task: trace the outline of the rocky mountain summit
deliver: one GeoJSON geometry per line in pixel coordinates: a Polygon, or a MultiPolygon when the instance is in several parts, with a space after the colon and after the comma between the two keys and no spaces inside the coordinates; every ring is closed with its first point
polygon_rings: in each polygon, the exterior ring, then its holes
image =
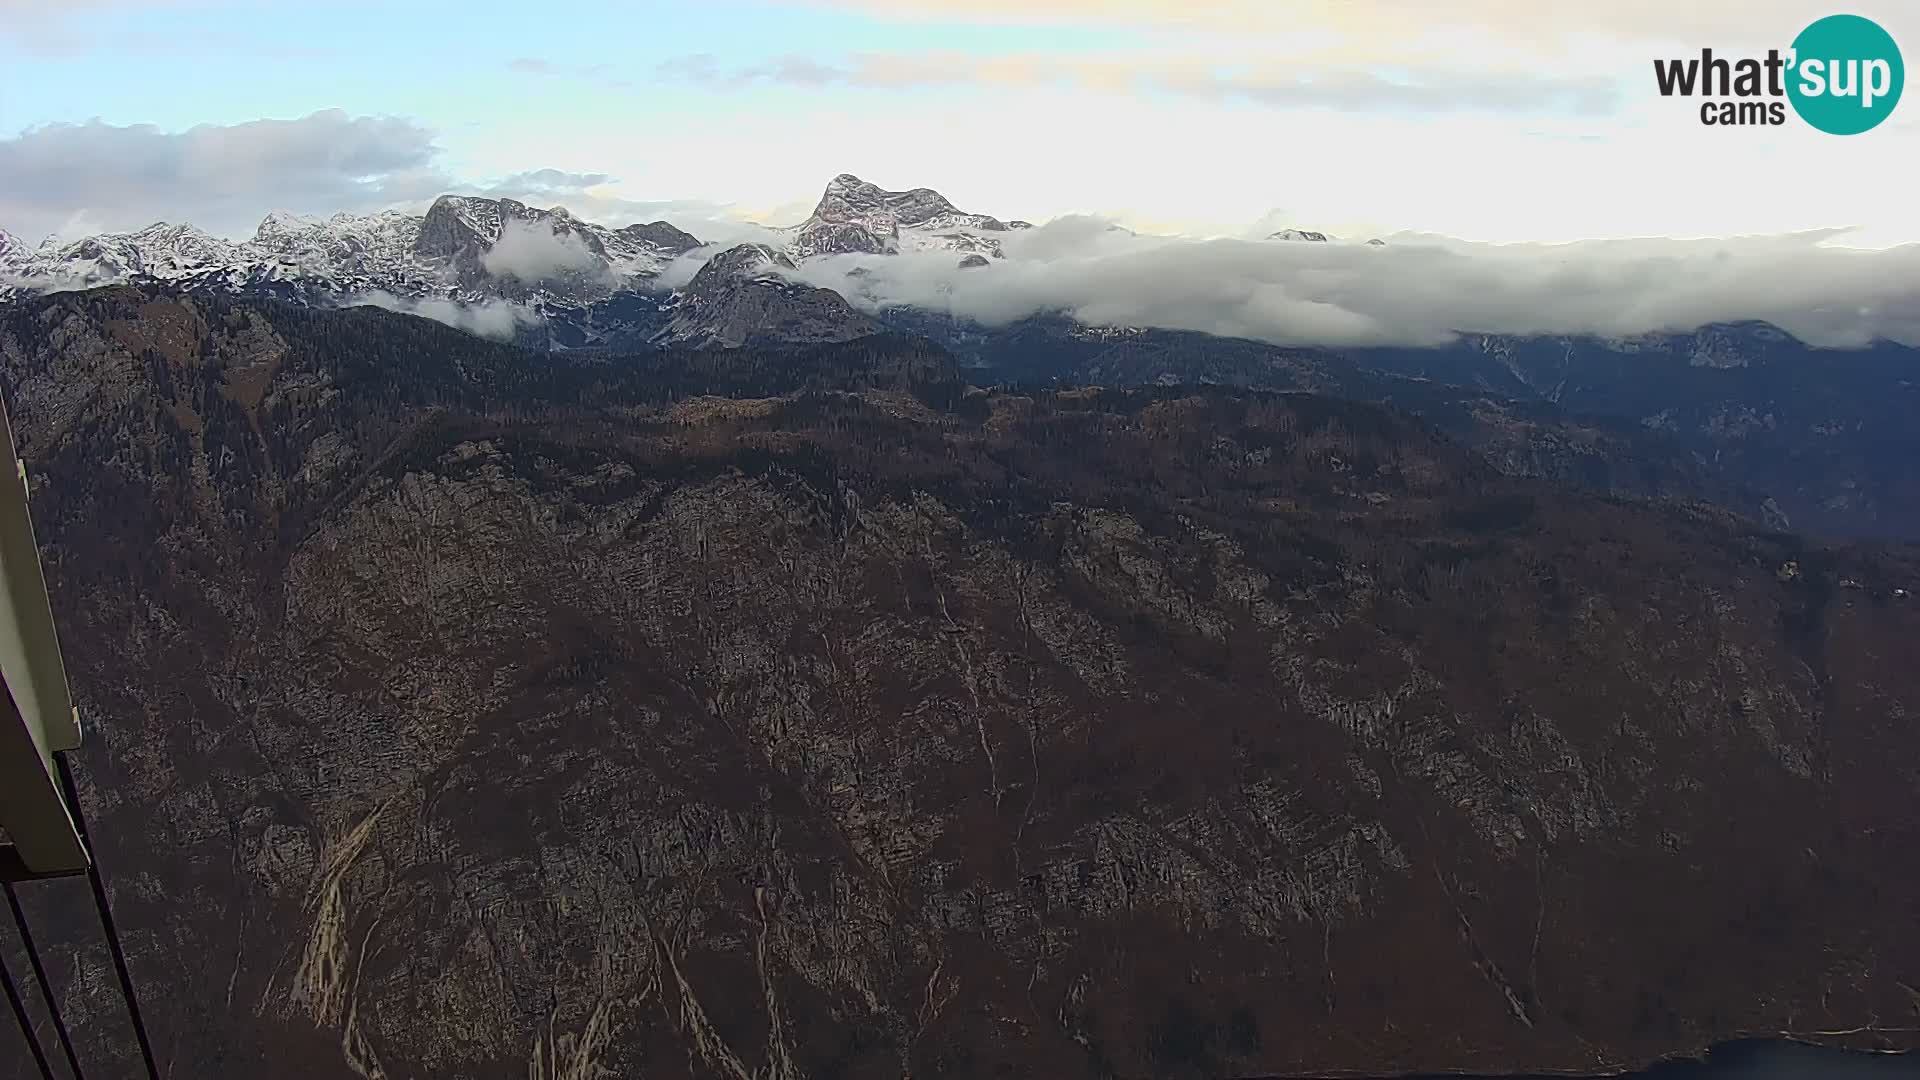
{"type": "Polygon", "coordinates": [[[624,289],[643,288],[675,257],[701,246],[698,239],[662,221],[613,229],[580,220],[561,207],[541,211],[514,200],[447,195],[437,199],[422,216],[392,211],[368,215],[339,214],[323,219],[277,212],[267,216],[250,239],[233,244],[186,225],[157,224],[133,233],[101,235],[33,249],[0,243],[0,290],[39,291],[145,280],[165,281],[192,288],[280,295],[324,303],[375,291],[405,298],[443,297],[471,302],[499,298],[569,302],[597,299],[624,289]]]}
{"type": "MultiPolygon", "coordinates": [[[[340,213],[324,219],[277,212],[268,215],[248,241],[228,242],[188,225],[159,223],[137,232],[94,236],[33,249],[0,233],[0,296],[146,280],[320,302],[376,291],[406,298],[443,297],[468,302],[501,299],[569,305],[597,300],[624,291],[659,291],[653,281],[672,259],[704,246],[698,238],[664,221],[612,228],[580,219],[561,206],[541,210],[512,199],[443,195],[420,216],[391,211],[368,215],[340,213]]],[[[798,260],[833,254],[942,250],[999,257],[1001,235],[1030,225],[961,211],[930,188],[891,192],[846,173],[828,183],[813,213],[799,225],[775,232],[785,257],[798,260]]]]}
{"type": "MultiPolygon", "coordinates": [[[[1786,1033],[1880,1047],[1913,1046],[1920,779],[1920,556],[1911,547],[1818,546],[1700,506],[1599,496],[1502,470],[1403,409],[1321,395],[1191,385],[1118,389],[976,384],[944,349],[888,333],[816,345],[537,354],[375,308],[330,311],[152,286],[58,294],[0,308],[0,381],[22,446],[70,681],[91,735],[76,761],[132,968],[169,1075],[293,1077],[1170,1077],[1612,1070],[1737,1034],[1786,1033]]],[[[95,1076],[135,1071],[82,883],[25,888],[53,980],[95,1076]]],[[[776,251],[688,292],[778,284],[776,251]]],[[[15,1032],[0,1025],[0,1078],[28,1076],[15,1032]]]]}
{"type": "Polygon", "coordinates": [[[187,226],[168,225],[28,249],[9,236],[0,241],[0,298],[126,282],[162,282],[194,291],[269,297],[320,307],[369,302],[432,314],[456,325],[517,326],[516,341],[546,348],[634,348],[676,343],[737,345],[779,338],[794,342],[843,340],[880,329],[878,323],[826,289],[738,271],[766,252],[788,271],[800,260],[836,254],[939,250],[999,258],[999,235],[1030,225],[960,211],[931,188],[894,193],[845,173],[829,183],[813,213],[799,226],[773,232],[777,243],[740,245],[720,252],[683,292],[658,282],[670,261],[703,248],[702,240],[664,221],[611,228],[580,219],[562,207],[539,209],[515,200],[443,195],[424,213],[337,214],[323,219],[276,212],[267,216],[250,239],[234,244],[187,226]],[[461,308],[514,304],[514,320],[461,318],[461,308]]]}
{"type": "Polygon", "coordinates": [[[1025,221],[1004,222],[991,216],[961,212],[939,193],[926,187],[890,192],[850,174],[839,174],[827,186],[809,219],[793,229],[789,249],[796,259],[833,254],[891,254],[903,251],[946,250],[1000,257],[1001,235],[1013,229],[1030,227],[1025,221]]]}
{"type": "Polygon", "coordinates": [[[764,244],[742,244],[711,257],[666,307],[667,321],[650,339],[658,343],[736,347],[749,344],[845,341],[879,332],[880,324],[858,312],[837,292],[791,280],[780,272],[795,270],[795,264],[783,251],[764,244]]]}
{"type": "Polygon", "coordinates": [[[611,230],[576,218],[563,208],[539,210],[510,199],[481,199],[446,196],[436,200],[422,220],[412,248],[416,257],[431,264],[451,267],[462,287],[478,292],[501,291],[500,279],[518,280],[523,287],[536,287],[556,280],[572,283],[574,296],[593,295],[581,282],[599,279],[604,293],[646,282],[659,273],[671,258],[702,246],[698,239],[662,221],[611,230]],[[531,249],[518,253],[501,246],[518,241],[531,249]]]}

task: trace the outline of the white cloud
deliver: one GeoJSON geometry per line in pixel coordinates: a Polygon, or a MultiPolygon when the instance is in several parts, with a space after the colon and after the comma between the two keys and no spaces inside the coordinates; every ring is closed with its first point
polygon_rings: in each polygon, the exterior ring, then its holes
{"type": "MultiPolygon", "coordinates": [[[[928,18],[943,26],[997,24],[977,34],[873,25],[849,34],[850,15],[822,21],[823,33],[789,35],[794,56],[772,57],[724,31],[731,7],[704,8],[689,36],[714,54],[682,56],[671,40],[638,59],[611,34],[558,47],[535,38],[487,64],[515,106],[473,112],[414,82],[393,87],[395,106],[432,114],[396,143],[418,151],[367,183],[321,164],[190,173],[146,146],[186,136],[128,127],[87,155],[59,126],[0,141],[0,222],[32,243],[80,209],[119,229],[184,218],[222,235],[242,235],[272,206],[314,213],[420,203],[443,190],[513,195],[614,225],[664,218],[706,240],[747,239],[740,217],[793,221],[776,209],[841,171],[941,189],[964,208],[1031,220],[1094,210],[1161,227],[1214,231],[1284,205],[1289,224],[1339,231],[1422,228],[1485,239],[1561,239],[1613,235],[1714,235],[1860,224],[1884,243],[1920,240],[1920,207],[1906,191],[1920,148],[1920,108],[1909,103],[1872,134],[1845,140],[1820,135],[1793,119],[1780,129],[1703,128],[1692,103],[1655,94],[1650,61],[1711,45],[1721,52],[1784,45],[1799,27],[1836,9],[1826,0],[1627,0],[1574,3],[1496,0],[795,0],[895,23],[928,18]],[[961,136],[928,137],[929,117],[965,117],[961,136]],[[673,110],[650,107],[691,80],[708,84],[673,110]],[[646,139],[607,137],[644,109],[646,139]]],[[[132,0],[0,0],[0,36],[60,23],[86,47],[44,85],[69,87],[73,110],[141,108],[99,70],[116,70],[111,23],[132,0]]],[[[1920,38],[1920,10],[1909,0],[1862,0],[1848,9],[1879,19],[1913,53],[1920,38]]],[[[25,97],[21,108],[64,108],[25,97]]],[[[269,41],[244,43],[255,58],[269,41]]]]}
{"type": "Polygon", "coordinates": [[[64,275],[17,274],[0,271],[0,286],[19,289],[32,293],[49,294],[80,291],[95,287],[99,284],[79,276],[64,275]]]}
{"type": "Polygon", "coordinates": [[[374,209],[433,196],[453,183],[437,166],[433,132],[410,119],[352,115],[328,109],[293,120],[264,119],[229,125],[202,125],[174,133],[149,125],[114,125],[97,119],[78,124],[48,124],[0,140],[0,221],[29,242],[36,242],[79,214],[114,231],[133,230],[163,219],[191,223],[218,235],[248,236],[266,211],[279,207],[308,212],[374,209]]]}
{"type": "Polygon", "coordinates": [[[654,279],[654,284],[662,289],[677,290],[687,285],[702,266],[715,255],[733,245],[722,243],[707,245],[677,257],[668,263],[654,279]]]}
{"type": "Polygon", "coordinates": [[[588,173],[572,172],[550,168],[519,172],[503,178],[490,185],[488,189],[491,194],[522,199],[535,195],[549,197],[575,195],[612,182],[614,178],[604,173],[588,173]]]}
{"type": "Polygon", "coordinates": [[[412,300],[383,291],[374,291],[354,297],[347,306],[375,306],[386,310],[423,317],[481,336],[499,339],[511,339],[521,327],[539,325],[543,318],[529,306],[494,299],[480,304],[463,304],[440,298],[412,300]]]}
{"type": "Polygon", "coordinates": [[[759,219],[778,220],[803,218],[812,206],[810,202],[796,213],[791,205],[764,211],[718,201],[696,198],[650,200],[626,198],[616,193],[621,182],[610,178],[600,183],[569,192],[547,192],[503,181],[476,188],[457,188],[461,192],[471,191],[491,197],[513,197],[537,206],[558,202],[574,216],[613,228],[663,220],[702,240],[727,245],[744,242],[765,241],[776,233],[759,219]]]}
{"type": "Polygon", "coordinates": [[[604,271],[604,265],[580,237],[574,233],[558,231],[546,223],[511,219],[504,223],[500,237],[481,259],[485,270],[497,277],[511,277],[530,284],[563,276],[604,271]]]}
{"type": "MultiPolygon", "coordinates": [[[[1631,80],[1615,114],[1564,118],[1464,111],[1434,117],[1213,102],[1192,97],[1124,99],[1083,88],[978,87],[893,93],[760,88],[712,94],[700,110],[650,117],[650,138],[677,147],[672,157],[604,139],[599,121],[561,113],[476,151],[505,172],[514,160],[566,162],[584,146],[596,147],[592,167],[619,176],[627,192],[703,195],[713,218],[753,217],[783,225],[799,219],[785,203],[815,200],[828,177],[848,171],[892,189],[933,186],[964,210],[1038,222],[1070,213],[1104,213],[1142,229],[1228,236],[1281,206],[1275,224],[1364,236],[1416,229],[1488,241],[1564,241],[1599,237],[1736,235],[1859,226],[1880,246],[1920,240],[1920,207],[1907,190],[1920,144],[1920,109],[1903,104],[1886,124],[1863,136],[1836,139],[1791,118],[1783,127],[1724,130],[1701,126],[1695,103],[1658,97],[1647,52],[1637,49],[1619,59],[1631,80]],[[961,112],[978,131],[963,139],[917,137],[934,108],[961,112]]],[[[715,232],[689,211],[661,214],[704,240],[748,239],[715,232]]]]}
{"type": "Polygon", "coordinates": [[[1194,330],[1288,344],[1436,344],[1458,332],[1630,335],[1748,319],[1767,320],[1813,344],[1842,347],[1862,346],[1877,336],[1920,347],[1920,244],[1872,252],[1827,247],[1828,232],[1713,241],[1635,240],[1560,244],[1487,245],[1408,235],[1391,237],[1384,248],[1357,242],[1194,240],[1132,235],[1095,218],[1071,217],[1007,238],[1006,257],[983,270],[960,271],[951,253],[836,257],[802,265],[798,278],[838,290],[863,307],[913,304],[995,324],[1043,311],[1062,311],[1095,325],[1138,325],[1194,330]]]}

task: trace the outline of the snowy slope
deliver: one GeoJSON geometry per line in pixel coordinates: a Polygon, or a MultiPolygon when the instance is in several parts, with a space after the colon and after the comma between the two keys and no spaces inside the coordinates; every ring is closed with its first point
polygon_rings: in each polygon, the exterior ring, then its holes
{"type": "Polygon", "coordinates": [[[234,244],[185,225],[157,224],[132,233],[97,235],[69,243],[29,248],[9,235],[0,241],[0,295],[25,290],[70,289],[141,279],[175,281],[194,286],[248,289],[285,285],[291,295],[347,296],[376,291],[412,298],[439,296],[470,301],[501,298],[530,302],[580,302],[626,289],[643,288],[675,257],[700,245],[697,239],[662,221],[613,229],[580,220],[561,207],[542,211],[514,201],[443,195],[423,216],[391,211],[367,215],[339,213],[325,219],[275,211],[267,216],[249,240],[234,244]],[[524,250],[518,264],[538,267],[539,273],[504,271],[489,257],[513,222],[526,228],[516,240],[524,250]]]}
{"type": "MultiPolygon", "coordinates": [[[[539,209],[514,200],[442,195],[422,216],[393,211],[362,215],[341,212],[325,218],[276,211],[266,216],[250,239],[231,243],[188,225],[157,224],[133,233],[107,234],[33,248],[0,233],[0,292],[88,287],[136,279],[170,280],[201,287],[263,289],[297,297],[350,296],[378,291],[409,298],[433,296],[466,301],[506,299],[516,302],[578,304],[623,291],[646,290],[673,259],[701,246],[699,239],[663,221],[615,229],[579,219],[563,207],[539,209]]],[[[779,230],[781,255],[796,262],[833,254],[933,251],[998,258],[1003,237],[1029,224],[962,211],[932,188],[889,191],[845,173],[830,180],[812,214],[799,225],[779,230]]]]}
{"type": "Polygon", "coordinates": [[[395,211],[363,216],[339,213],[325,219],[274,212],[264,219],[247,247],[247,254],[278,278],[326,281],[344,290],[382,288],[403,293],[430,286],[434,278],[429,267],[414,263],[411,256],[421,219],[395,211]]]}
{"type": "Polygon", "coordinates": [[[155,224],[133,233],[97,235],[62,245],[47,244],[34,251],[16,243],[0,246],[0,275],[65,281],[81,286],[109,283],[137,276],[176,278],[237,260],[236,246],[187,225],[155,224]]]}
{"type": "Polygon", "coordinates": [[[962,212],[936,191],[926,188],[890,192],[850,174],[840,174],[830,181],[809,219],[788,230],[787,250],[793,258],[802,260],[823,255],[854,253],[887,254],[909,251],[949,251],[1000,256],[1001,239],[1009,230],[1031,227],[1023,221],[1004,222],[991,216],[962,212]]]}
{"type": "Polygon", "coordinates": [[[311,304],[448,300],[464,305],[510,302],[531,316],[516,333],[562,348],[657,340],[732,343],[754,337],[756,319],[769,319],[780,335],[799,340],[832,340],[873,329],[839,294],[790,280],[791,272],[808,259],[848,253],[951,252],[958,264],[975,269],[1001,257],[1002,238],[1030,225],[962,211],[932,188],[891,191],[843,173],[828,183],[812,214],[799,225],[776,231],[771,244],[745,244],[718,253],[690,282],[670,295],[655,282],[672,261],[703,246],[699,239],[663,221],[610,228],[578,218],[563,207],[541,209],[510,199],[442,195],[422,215],[391,211],[318,217],[278,211],[266,215],[250,238],[233,243],[185,225],[157,224],[133,233],[107,234],[33,248],[0,233],[0,300],[14,293],[82,288],[135,280],[162,280],[191,288],[253,293],[311,304]]]}

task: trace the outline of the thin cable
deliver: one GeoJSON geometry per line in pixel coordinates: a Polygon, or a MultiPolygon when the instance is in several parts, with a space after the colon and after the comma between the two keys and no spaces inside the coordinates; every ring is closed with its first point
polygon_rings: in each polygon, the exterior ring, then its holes
{"type": "Polygon", "coordinates": [[[3,958],[0,958],[0,983],[4,983],[5,992],[14,1012],[19,1029],[26,1040],[43,1080],[54,1080],[50,1064],[41,1046],[23,1001],[17,989],[10,971],[3,958]]]}
{"type": "Polygon", "coordinates": [[[159,1080],[159,1073],[140,1009],[138,999],[114,921],[101,875],[96,851],[91,843],[73,775],[64,753],[53,754],[66,802],[72,814],[78,835],[89,854],[88,877],[91,884],[97,910],[114,962],[149,1080],[159,1080]]]}
{"type": "Polygon", "coordinates": [[[0,882],[0,886],[4,891],[33,972],[68,1063],[74,1080],[84,1080],[84,1074],[81,1068],[67,1027],[61,1014],[58,1003],[32,937],[24,912],[11,882],[0,882]]]}

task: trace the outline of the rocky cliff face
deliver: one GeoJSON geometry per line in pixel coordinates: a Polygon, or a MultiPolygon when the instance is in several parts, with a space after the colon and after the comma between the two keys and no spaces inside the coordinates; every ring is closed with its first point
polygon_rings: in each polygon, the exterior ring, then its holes
{"type": "Polygon", "coordinates": [[[1000,256],[1000,236],[1011,229],[1031,227],[1024,222],[1006,223],[990,216],[960,211],[940,193],[926,187],[891,192],[851,174],[840,174],[829,182],[809,219],[792,229],[789,251],[797,258],[844,254],[891,254],[903,251],[944,250],[1000,256]]]}
{"type": "MultiPolygon", "coordinates": [[[[1704,512],[1597,499],[1510,477],[1401,413],[1318,397],[1200,389],[1023,393],[971,391],[941,352],[891,337],[781,352],[676,352],[622,360],[528,354],[384,311],[312,312],[125,288],[47,298],[0,312],[0,380],[20,435],[72,684],[94,734],[78,761],[132,962],[170,1076],[1161,1076],[1601,1068],[1741,1033],[1857,1030],[1854,1039],[1912,1040],[1916,932],[1920,681],[1920,561],[1911,550],[1817,549],[1704,512]]],[[[68,1011],[97,1062],[124,1046],[105,962],[64,883],[29,890],[68,1011]]],[[[26,1076],[14,1043],[0,1043],[0,1076],[26,1076]]]]}
{"type": "Polygon", "coordinates": [[[669,319],[652,340],[674,343],[735,347],[749,344],[847,341],[881,331],[880,323],[854,309],[838,292],[787,279],[781,272],[795,269],[795,263],[783,252],[762,244],[742,244],[718,253],[704,265],[675,299],[669,319]]]}

